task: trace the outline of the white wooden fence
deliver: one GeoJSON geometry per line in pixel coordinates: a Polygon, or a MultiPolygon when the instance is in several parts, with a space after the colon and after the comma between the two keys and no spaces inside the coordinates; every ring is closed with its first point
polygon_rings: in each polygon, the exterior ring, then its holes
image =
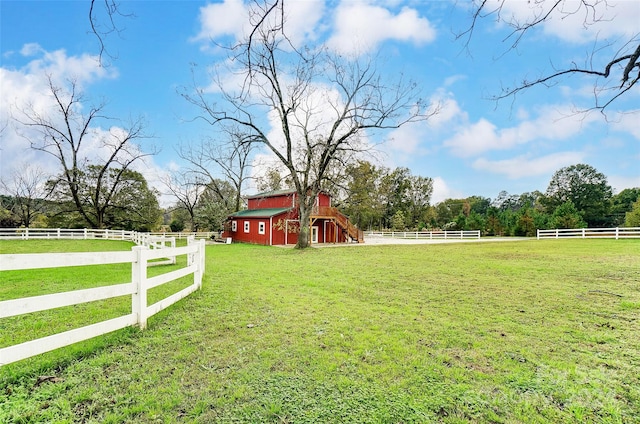
{"type": "Polygon", "coordinates": [[[40,311],[122,296],[131,295],[131,313],[120,317],[0,349],[0,366],[33,356],[130,326],[138,325],[142,329],[146,328],[148,318],[190,294],[201,287],[205,264],[205,240],[193,241],[185,247],[154,249],[144,246],[134,246],[131,251],[114,252],[66,253],[25,254],[0,255],[0,271],[126,263],[131,263],[131,282],[95,288],[16,299],[0,301],[0,319],[40,311]],[[172,295],[149,306],[147,304],[147,293],[150,289],[185,276],[193,273],[193,283],[187,287],[172,295]],[[187,266],[155,277],[147,277],[147,266],[151,260],[187,254],[187,266]]]}
{"type": "Polygon", "coordinates": [[[617,228],[591,228],[569,229],[561,229],[537,230],[537,239],[545,239],[552,238],[556,239],[563,238],[613,238],[617,239],[640,238],[640,227],[635,227],[617,228]]]}
{"type": "Polygon", "coordinates": [[[480,239],[480,230],[473,230],[471,231],[434,231],[412,232],[400,232],[396,231],[386,232],[374,232],[376,231],[365,232],[365,237],[403,238],[404,239],[426,239],[430,240],[465,239],[480,239]]]}
{"type": "Polygon", "coordinates": [[[208,232],[184,233],[164,233],[160,232],[152,233],[142,233],[133,231],[100,229],[72,229],[50,228],[0,228],[0,239],[98,239],[127,240],[142,244],[139,238],[152,236],[159,237],[173,237],[177,239],[187,239],[191,237],[198,239],[204,238],[209,239],[216,233],[208,232]]]}

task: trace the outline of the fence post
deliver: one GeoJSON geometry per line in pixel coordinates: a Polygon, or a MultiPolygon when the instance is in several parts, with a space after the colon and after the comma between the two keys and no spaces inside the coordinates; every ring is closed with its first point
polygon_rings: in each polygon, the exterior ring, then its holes
{"type": "Polygon", "coordinates": [[[585,228],[582,228],[582,238],[585,238],[586,236],[586,232],[585,228]]]}
{"type": "MultiPolygon", "coordinates": [[[[193,253],[191,253],[187,255],[187,266],[189,266],[193,264],[197,261],[197,255],[193,253]]],[[[197,243],[197,241],[195,237],[189,236],[187,238],[187,245],[191,245],[197,243]]]]}
{"type": "Polygon", "coordinates": [[[537,234],[537,240],[541,239],[540,238],[540,229],[538,229],[536,230],[537,234]]]}
{"type": "Polygon", "coordinates": [[[616,227],[615,230],[615,239],[618,240],[619,238],[619,227],[616,227]]]}
{"type": "Polygon", "coordinates": [[[559,238],[559,229],[556,229],[555,232],[555,237],[556,239],[559,238]]]}
{"type": "Polygon", "coordinates": [[[194,272],[194,285],[196,285],[197,289],[201,289],[205,263],[205,240],[199,240],[195,242],[198,247],[197,251],[194,256],[194,262],[196,265],[196,269],[194,272]]]}
{"type": "Polygon", "coordinates": [[[141,246],[135,246],[131,248],[135,254],[135,259],[132,263],[132,281],[134,285],[134,292],[132,295],[132,313],[136,314],[138,324],[141,329],[145,329],[147,324],[147,291],[146,286],[147,276],[148,248],[141,246]]]}

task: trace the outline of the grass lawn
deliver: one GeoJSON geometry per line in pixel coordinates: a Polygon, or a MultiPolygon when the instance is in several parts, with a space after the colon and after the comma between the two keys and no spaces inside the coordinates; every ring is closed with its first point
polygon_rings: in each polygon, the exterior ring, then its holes
{"type": "MultiPolygon", "coordinates": [[[[204,289],[150,319],[147,331],[126,330],[0,368],[0,422],[143,422],[403,423],[418,422],[640,423],[640,242],[633,240],[553,240],[537,241],[424,245],[342,247],[301,251],[249,245],[208,245],[204,289]],[[53,377],[39,384],[38,376],[53,377]]],[[[31,290],[72,279],[52,271],[20,281],[14,273],[0,273],[0,300],[31,290]]],[[[42,249],[38,241],[22,246],[1,240],[0,253],[42,249]]],[[[0,321],[0,343],[6,345],[13,336],[15,322],[0,321]]],[[[85,274],[82,284],[98,285],[97,274],[85,274]]],[[[114,304],[93,308],[95,315],[120,306],[114,304]]],[[[126,270],[113,270],[114,279],[126,278],[126,270]]],[[[54,242],[63,249],[78,242],[54,242]]],[[[74,314],[65,314],[64,321],[73,321],[74,314]]]]}

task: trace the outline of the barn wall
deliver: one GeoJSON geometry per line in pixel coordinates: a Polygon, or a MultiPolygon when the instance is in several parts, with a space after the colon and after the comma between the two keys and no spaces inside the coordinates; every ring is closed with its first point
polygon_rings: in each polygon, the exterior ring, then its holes
{"type": "Polygon", "coordinates": [[[331,206],[331,199],[329,195],[327,193],[321,192],[318,196],[318,206],[323,207],[327,207],[331,206]]]}
{"type": "Polygon", "coordinates": [[[230,231],[229,236],[233,238],[233,241],[257,244],[269,245],[269,218],[237,218],[233,220],[237,221],[237,231],[234,232],[230,231]],[[265,224],[265,234],[259,234],[259,223],[261,222],[265,224]],[[244,230],[245,222],[249,222],[249,232],[245,234],[244,230]]]}
{"type": "Polygon", "coordinates": [[[260,198],[253,198],[248,199],[248,209],[252,210],[256,209],[275,208],[286,208],[293,207],[293,193],[279,196],[260,198]]]}
{"type": "Polygon", "coordinates": [[[273,236],[272,245],[279,245],[292,244],[296,244],[298,239],[297,233],[289,233],[285,235],[285,231],[275,228],[277,223],[280,221],[284,223],[288,219],[291,225],[293,220],[297,224],[297,213],[295,210],[289,212],[274,216],[272,221],[274,226],[273,231],[273,236]]]}

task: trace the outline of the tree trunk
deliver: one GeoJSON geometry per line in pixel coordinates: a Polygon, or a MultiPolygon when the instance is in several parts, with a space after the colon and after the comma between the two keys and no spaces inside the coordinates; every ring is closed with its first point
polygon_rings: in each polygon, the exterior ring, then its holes
{"type": "Polygon", "coordinates": [[[299,210],[299,217],[300,231],[298,235],[298,240],[295,248],[300,249],[306,248],[310,246],[310,229],[309,222],[311,210],[306,204],[306,199],[301,199],[301,200],[298,206],[299,210]]]}

